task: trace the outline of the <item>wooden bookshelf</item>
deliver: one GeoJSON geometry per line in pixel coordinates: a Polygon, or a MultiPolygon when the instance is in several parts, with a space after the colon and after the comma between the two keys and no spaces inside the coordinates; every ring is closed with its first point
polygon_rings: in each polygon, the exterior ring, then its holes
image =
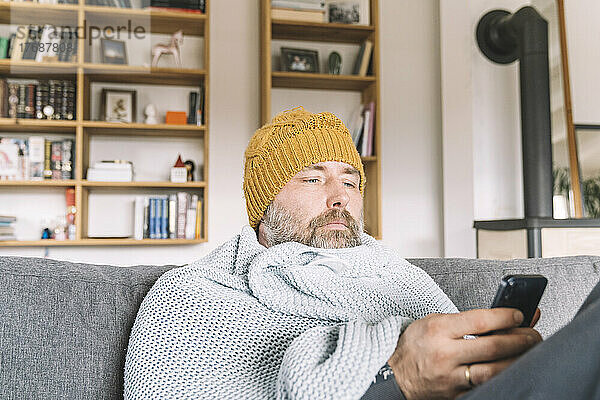
{"type": "Polygon", "coordinates": [[[46,79],[72,79],[77,83],[76,102],[77,119],[72,121],[0,118],[0,136],[10,132],[44,136],[49,135],[71,136],[74,140],[74,180],[13,181],[0,180],[0,190],[15,190],[30,188],[75,188],[77,213],[76,218],[77,235],[76,240],[66,240],[0,241],[0,247],[93,246],[170,245],[198,244],[206,242],[208,229],[208,184],[209,144],[208,140],[209,124],[209,28],[210,0],[206,1],[205,14],[181,12],[118,8],[88,5],[82,0],[77,5],[56,5],[21,2],[0,2],[0,24],[48,24],[76,26],[103,24],[112,26],[127,25],[128,21],[147,27],[147,33],[171,34],[178,29],[183,29],[184,36],[202,37],[204,41],[203,69],[150,67],[130,65],[101,64],[88,62],[91,58],[84,53],[90,50],[83,37],[79,37],[77,59],[73,62],[36,62],[32,60],[0,60],[0,76],[7,78],[46,79]],[[90,192],[98,189],[122,193],[152,190],[188,191],[201,195],[203,202],[202,237],[194,240],[172,239],[87,238],[88,198],[90,192]],[[115,137],[130,136],[139,137],[141,142],[146,137],[172,137],[200,139],[203,160],[202,181],[179,183],[159,181],[129,182],[97,182],[84,179],[89,161],[91,136],[108,136],[115,137]],[[118,123],[90,120],[90,103],[91,83],[125,83],[150,85],[203,86],[205,97],[205,124],[201,126],[134,123],[118,123]]]}
{"type": "MultiPolygon", "coordinates": [[[[364,201],[365,231],[379,240],[382,236],[381,207],[381,139],[381,113],[379,73],[380,69],[380,49],[378,19],[378,0],[370,0],[370,25],[353,25],[333,23],[323,23],[288,21],[271,18],[271,0],[261,0],[260,26],[261,42],[261,124],[268,122],[272,118],[271,101],[271,89],[276,88],[356,91],[360,93],[362,103],[375,102],[374,156],[361,157],[367,178],[364,201]],[[373,41],[373,75],[363,77],[355,75],[339,75],[276,71],[272,63],[272,40],[355,44],[359,45],[366,40],[373,41]]],[[[303,42],[302,47],[306,46],[303,42]]]]}

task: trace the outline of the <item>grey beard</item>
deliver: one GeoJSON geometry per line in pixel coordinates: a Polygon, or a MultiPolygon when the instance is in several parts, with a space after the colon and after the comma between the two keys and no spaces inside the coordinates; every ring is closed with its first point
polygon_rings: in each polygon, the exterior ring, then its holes
{"type": "Polygon", "coordinates": [[[361,244],[361,234],[364,228],[364,214],[362,210],[358,222],[346,210],[334,209],[329,210],[311,220],[308,227],[299,226],[298,221],[291,212],[278,205],[271,203],[267,208],[261,222],[264,226],[264,235],[267,247],[286,242],[298,242],[312,247],[323,248],[341,248],[354,247],[361,244]],[[338,219],[345,220],[348,228],[343,230],[326,230],[322,227],[329,222],[338,219]]]}

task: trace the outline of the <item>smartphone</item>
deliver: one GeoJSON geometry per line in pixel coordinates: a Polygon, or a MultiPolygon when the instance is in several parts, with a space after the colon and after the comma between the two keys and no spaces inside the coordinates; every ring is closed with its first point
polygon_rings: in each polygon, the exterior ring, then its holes
{"type": "Polygon", "coordinates": [[[537,307],[547,285],[547,278],[541,275],[506,275],[501,281],[497,292],[492,304],[492,308],[502,307],[517,308],[524,314],[524,319],[520,327],[529,327],[531,323],[537,307]]]}

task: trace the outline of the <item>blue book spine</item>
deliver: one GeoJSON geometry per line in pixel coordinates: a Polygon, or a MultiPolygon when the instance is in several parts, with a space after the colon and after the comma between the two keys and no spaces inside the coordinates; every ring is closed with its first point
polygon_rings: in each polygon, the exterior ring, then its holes
{"type": "Polygon", "coordinates": [[[155,229],[156,211],[156,199],[154,198],[150,198],[149,209],[150,209],[149,214],[149,225],[150,239],[156,239],[155,229]]]}
{"type": "Polygon", "coordinates": [[[161,213],[162,209],[161,204],[161,199],[159,198],[155,198],[155,220],[154,224],[155,228],[155,238],[157,239],[161,239],[161,213]]]}
{"type": "Polygon", "coordinates": [[[161,201],[162,210],[161,217],[161,238],[163,239],[167,239],[169,235],[168,234],[168,219],[169,221],[168,212],[168,198],[162,198],[161,201]]]}

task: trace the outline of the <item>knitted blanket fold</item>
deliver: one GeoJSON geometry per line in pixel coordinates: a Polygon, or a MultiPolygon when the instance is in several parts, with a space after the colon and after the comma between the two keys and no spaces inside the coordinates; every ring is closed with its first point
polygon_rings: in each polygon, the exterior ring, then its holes
{"type": "Polygon", "coordinates": [[[431,313],[457,313],[456,307],[426,273],[398,256],[396,252],[380,244],[370,236],[362,233],[362,245],[344,249],[322,249],[291,242],[267,248],[258,243],[254,230],[247,224],[241,233],[203,258],[187,266],[171,270],[159,278],[142,303],[130,337],[125,366],[125,399],[132,399],[359,399],[368,388],[379,369],[393,353],[399,336],[410,323],[431,313]]]}

